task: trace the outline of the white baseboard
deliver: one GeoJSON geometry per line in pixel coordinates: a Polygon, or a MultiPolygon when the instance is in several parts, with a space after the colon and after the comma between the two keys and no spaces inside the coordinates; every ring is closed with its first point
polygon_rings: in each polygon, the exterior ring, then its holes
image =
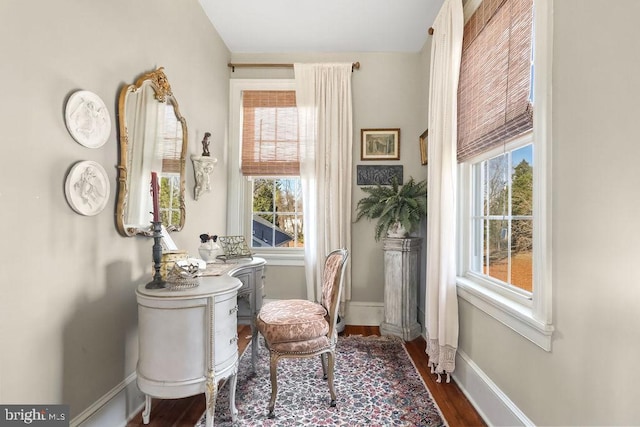
{"type": "Polygon", "coordinates": [[[144,405],[145,396],[139,390],[136,383],[136,373],[134,372],[119,384],[88,408],[71,420],[70,427],[126,427],[128,421],[136,415],[141,410],[144,405]]]}
{"type": "Polygon", "coordinates": [[[456,368],[452,375],[458,386],[478,412],[480,415],[489,426],[517,426],[534,427],[535,425],[497,386],[469,357],[466,353],[458,350],[456,358],[456,368]]]}
{"type": "Polygon", "coordinates": [[[347,307],[345,319],[347,325],[378,326],[384,321],[384,303],[370,302],[355,302],[351,301],[347,303],[347,307]]]}

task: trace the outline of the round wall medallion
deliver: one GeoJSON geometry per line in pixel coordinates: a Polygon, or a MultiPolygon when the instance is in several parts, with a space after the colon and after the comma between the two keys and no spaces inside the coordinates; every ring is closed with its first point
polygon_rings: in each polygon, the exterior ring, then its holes
{"type": "Polygon", "coordinates": [[[99,164],[93,161],[80,161],[73,165],[67,176],[65,184],[65,194],[68,202],[72,209],[80,214],[90,216],[100,213],[105,207],[108,201],[110,190],[110,184],[105,169],[99,164]]]}
{"type": "Polygon", "coordinates": [[[99,96],[89,91],[82,90],[73,93],[69,98],[66,104],[65,113],[65,120],[67,128],[73,138],[82,145],[91,148],[97,148],[103,145],[108,140],[111,130],[111,121],[110,116],[105,104],[99,96]]]}

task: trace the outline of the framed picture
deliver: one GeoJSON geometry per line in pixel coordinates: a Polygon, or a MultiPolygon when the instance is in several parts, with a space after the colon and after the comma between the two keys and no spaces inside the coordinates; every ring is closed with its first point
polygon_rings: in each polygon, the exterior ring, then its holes
{"type": "Polygon", "coordinates": [[[420,135],[419,142],[421,158],[421,164],[425,166],[428,162],[428,129],[427,129],[420,135]]]}
{"type": "Polygon", "coordinates": [[[361,129],[361,160],[400,160],[400,129],[361,129]]]}

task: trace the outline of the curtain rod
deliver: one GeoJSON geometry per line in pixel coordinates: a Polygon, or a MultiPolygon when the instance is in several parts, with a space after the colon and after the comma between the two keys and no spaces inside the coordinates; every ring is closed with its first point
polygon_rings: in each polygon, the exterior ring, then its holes
{"type": "MultiPolygon", "coordinates": [[[[228,67],[232,69],[232,72],[235,72],[235,68],[293,68],[293,64],[289,63],[278,63],[280,64],[274,63],[228,63],[228,67]]],[[[360,69],[360,63],[355,61],[352,65],[352,71],[360,69]]]]}

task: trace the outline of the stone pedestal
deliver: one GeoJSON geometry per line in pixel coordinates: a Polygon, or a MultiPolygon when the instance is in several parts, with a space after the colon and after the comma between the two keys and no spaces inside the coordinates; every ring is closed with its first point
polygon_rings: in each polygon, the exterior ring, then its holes
{"type": "Polygon", "coordinates": [[[381,335],[394,335],[402,337],[406,341],[410,341],[420,336],[421,327],[417,320],[418,303],[417,298],[418,293],[421,238],[387,238],[383,240],[385,281],[384,298],[384,321],[380,326],[381,335]]]}

